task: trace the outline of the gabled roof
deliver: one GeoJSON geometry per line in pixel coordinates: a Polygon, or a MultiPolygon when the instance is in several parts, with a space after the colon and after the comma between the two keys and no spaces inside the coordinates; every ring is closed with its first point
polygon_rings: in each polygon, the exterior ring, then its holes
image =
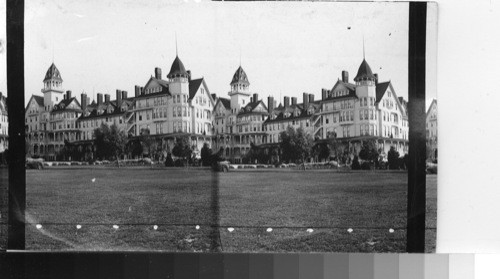
{"type": "Polygon", "coordinates": [[[370,67],[365,59],[364,58],[359,68],[356,77],[353,79],[356,81],[364,79],[376,79],[376,77],[374,76],[372,71],[370,67]]]}
{"type": "Polygon", "coordinates": [[[247,75],[241,66],[239,66],[239,67],[234,74],[231,82],[230,85],[232,85],[236,83],[241,83],[246,85],[250,85],[247,75]]]}
{"type": "Polygon", "coordinates": [[[54,107],[53,111],[59,111],[68,110],[67,106],[68,107],[74,100],[80,108],[80,109],[69,109],[72,110],[81,111],[81,107],[80,103],[78,101],[75,97],[73,97],[69,99],[64,99],[55,106],[54,107]]]}
{"type": "Polygon", "coordinates": [[[169,78],[173,78],[178,76],[182,76],[187,77],[188,75],[188,74],[182,62],[178,56],[177,55],[171,66],[171,68],[169,74],[166,76],[169,78]]]}
{"type": "Polygon", "coordinates": [[[44,82],[48,80],[54,80],[62,82],[63,81],[59,71],[53,62],[50,67],[48,69],[46,73],[45,77],[43,81],[44,82]]]}
{"type": "Polygon", "coordinates": [[[218,102],[221,102],[224,107],[228,110],[232,109],[231,108],[231,104],[230,101],[231,103],[230,99],[220,97],[219,99],[218,97],[218,102]]]}
{"type": "Polygon", "coordinates": [[[203,83],[203,78],[199,78],[201,79],[193,79],[189,81],[189,99],[193,99],[202,83],[203,83]]]}
{"type": "Polygon", "coordinates": [[[433,99],[427,111],[426,116],[428,116],[430,114],[431,110],[433,107],[433,106],[437,106],[437,100],[435,99],[433,99]]]}
{"type": "Polygon", "coordinates": [[[282,107],[275,108],[271,114],[277,114],[276,118],[272,120],[269,116],[264,123],[271,123],[283,121],[287,121],[299,119],[309,118],[313,117],[314,113],[312,114],[307,114],[308,110],[312,107],[316,110],[319,106],[319,100],[317,103],[316,101],[308,104],[311,106],[306,109],[303,103],[289,106],[286,108],[282,106],[282,107]],[[299,109],[300,113],[296,117],[294,113],[293,112],[297,109],[299,109]],[[288,117],[283,116],[286,112],[290,112],[292,114],[288,117]]]}
{"type": "Polygon", "coordinates": [[[354,84],[343,82],[342,80],[338,79],[334,86],[332,88],[330,92],[331,92],[332,95],[335,90],[339,87],[343,87],[347,89],[348,91],[348,95],[333,97],[327,97],[327,101],[329,99],[339,99],[353,97],[357,98],[356,91],[356,87],[354,84]]]}
{"type": "MultiPolygon", "coordinates": [[[[146,84],[143,89],[144,90],[143,93],[145,93],[145,90],[153,83],[155,83],[161,86],[162,90],[159,92],[152,93],[146,94],[142,94],[136,97],[138,99],[140,98],[151,97],[153,96],[166,94],[171,95],[170,91],[169,90],[169,85],[167,81],[160,79],[155,78],[152,75],[146,84]]],[[[134,97],[127,98],[129,99],[133,99],[135,98],[134,97]]]]}
{"type": "Polygon", "coordinates": [[[3,111],[8,112],[8,110],[6,96],[1,95],[0,102],[0,110],[3,111]]]}
{"type": "Polygon", "coordinates": [[[238,116],[247,114],[252,113],[254,112],[255,108],[256,108],[261,104],[263,105],[264,109],[264,111],[258,113],[263,113],[267,114],[267,107],[263,101],[261,100],[257,101],[259,102],[252,102],[247,104],[238,114],[238,116]]]}
{"type": "Polygon", "coordinates": [[[39,106],[43,107],[44,105],[44,97],[42,96],[34,95],[33,94],[31,98],[35,100],[39,106]]]}
{"type": "Polygon", "coordinates": [[[198,91],[199,87],[203,84],[209,99],[213,106],[214,104],[215,106],[215,102],[208,88],[204,79],[205,78],[201,78],[199,79],[190,80],[189,83],[189,99],[192,100],[195,96],[198,91]]]}
{"type": "Polygon", "coordinates": [[[390,81],[386,82],[378,83],[376,86],[376,102],[380,102],[381,98],[382,99],[390,84],[390,81]]]}

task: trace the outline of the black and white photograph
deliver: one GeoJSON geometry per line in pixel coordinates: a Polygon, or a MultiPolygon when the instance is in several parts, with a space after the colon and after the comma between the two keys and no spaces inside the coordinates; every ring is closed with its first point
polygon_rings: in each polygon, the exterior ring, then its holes
{"type": "MultiPolygon", "coordinates": [[[[277,2],[89,1],[39,0],[25,2],[24,33],[25,166],[26,170],[25,249],[39,251],[134,251],[274,253],[295,252],[403,253],[407,251],[408,195],[410,141],[409,94],[409,2],[277,2]]],[[[435,82],[436,63],[428,58],[425,100],[425,148],[419,156],[425,158],[425,253],[435,253],[436,241],[438,143],[437,96],[435,82]]],[[[8,157],[19,155],[9,153],[7,78],[3,74],[0,78],[0,193],[2,197],[1,218],[7,217],[8,157]]],[[[436,6],[430,5],[427,20],[427,57],[436,57],[436,6]]],[[[6,248],[7,228],[2,226],[0,248],[6,248]]],[[[0,62],[5,69],[5,48],[0,46],[0,62]]]]}

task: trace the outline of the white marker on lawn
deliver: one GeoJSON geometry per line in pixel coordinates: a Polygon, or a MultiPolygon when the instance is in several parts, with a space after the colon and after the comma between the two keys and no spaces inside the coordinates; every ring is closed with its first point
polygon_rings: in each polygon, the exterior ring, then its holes
{"type": "Polygon", "coordinates": [[[231,227],[229,228],[228,229],[229,232],[233,232],[234,230],[235,229],[231,227]]]}
{"type": "Polygon", "coordinates": [[[198,226],[197,224],[195,228],[197,229],[195,230],[197,230],[201,229],[200,228],[199,224],[198,226]]]}
{"type": "Polygon", "coordinates": [[[76,227],[77,229],[81,229],[82,226],[78,224],[76,227]]]}
{"type": "Polygon", "coordinates": [[[350,227],[347,231],[350,233],[354,232],[353,231],[352,227],[351,229],[350,227]]]}
{"type": "Polygon", "coordinates": [[[394,233],[394,229],[390,228],[389,231],[389,233],[394,233]]]}
{"type": "Polygon", "coordinates": [[[266,232],[267,231],[268,232],[272,232],[274,230],[271,228],[267,228],[266,232]]]}
{"type": "Polygon", "coordinates": [[[91,181],[94,182],[95,182],[96,178],[92,178],[91,181]]]}
{"type": "Polygon", "coordinates": [[[312,233],[314,230],[311,228],[310,228],[306,230],[308,231],[306,232],[312,233]]]}
{"type": "Polygon", "coordinates": [[[113,225],[113,227],[115,230],[119,229],[119,226],[117,225],[113,225]]]}
{"type": "Polygon", "coordinates": [[[153,227],[154,230],[157,230],[158,228],[157,224],[156,226],[155,224],[153,227]]]}
{"type": "Polygon", "coordinates": [[[42,227],[42,225],[41,224],[37,224],[36,227],[37,229],[41,229],[42,227]]]}

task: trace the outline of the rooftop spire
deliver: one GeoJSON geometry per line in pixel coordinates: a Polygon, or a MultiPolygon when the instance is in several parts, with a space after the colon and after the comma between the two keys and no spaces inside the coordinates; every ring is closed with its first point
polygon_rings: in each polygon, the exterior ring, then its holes
{"type": "Polygon", "coordinates": [[[177,39],[177,35],[175,31],[175,37],[176,51],[176,56],[178,56],[178,52],[177,39]]]}
{"type": "Polygon", "coordinates": [[[365,61],[365,46],[364,33],[363,36],[363,58],[365,61]]]}

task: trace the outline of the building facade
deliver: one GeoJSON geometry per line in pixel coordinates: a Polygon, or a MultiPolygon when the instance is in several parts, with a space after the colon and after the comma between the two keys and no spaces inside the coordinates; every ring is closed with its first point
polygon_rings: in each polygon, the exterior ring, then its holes
{"type": "Polygon", "coordinates": [[[25,125],[27,152],[27,156],[32,157],[41,157],[50,160],[54,160],[58,159],[58,155],[62,150],[66,142],[75,141],[80,132],[76,124],[76,120],[81,116],[81,109],[80,104],[76,98],[72,96],[72,91],[63,91],[63,81],[60,73],[54,63],[49,68],[46,73],[41,91],[44,96],[32,95],[25,110],[25,125]]]}
{"type": "Polygon", "coordinates": [[[0,164],[6,163],[5,160],[5,151],[8,150],[8,111],[6,95],[5,97],[1,91],[0,93],[0,164]]]}
{"type": "MultiPolygon", "coordinates": [[[[156,68],[144,86],[135,85],[134,96],[129,96],[127,91],[117,90],[114,101],[109,94],[97,93],[97,100],[92,100],[83,92],[79,101],[68,91],[63,91],[61,74],[54,64],[50,66],[43,81],[42,96],[32,96],[26,109],[26,132],[31,156],[39,156],[51,160],[55,159],[65,145],[72,144],[85,154],[81,159],[92,158],[94,151],[94,130],[104,124],[115,125],[133,139],[147,136],[155,139],[165,154],[170,152],[179,137],[188,137],[193,147],[195,155],[199,154],[204,143],[208,143],[214,151],[222,151],[223,157],[235,163],[241,163],[253,145],[263,147],[276,147],[280,141],[280,134],[290,126],[296,128],[301,127],[319,143],[334,140],[344,143],[351,154],[357,154],[365,141],[375,141],[381,154],[385,156],[392,145],[402,155],[408,152],[408,126],[407,105],[403,98],[398,97],[390,81],[379,82],[378,75],[373,73],[367,61],[363,60],[354,79],[350,83],[348,71],[344,71],[330,90],[323,89],[321,99],[315,99],[315,94],[303,93],[302,102],[298,103],[297,98],[285,96],[278,107],[273,97],[269,96],[266,104],[257,93],[251,93],[248,76],[240,65],[232,77],[228,99],[211,94],[204,78],[193,79],[177,55],[167,75],[163,78],[161,68],[156,68]]],[[[428,130],[433,136],[436,130],[428,130]]]]}
{"type": "Polygon", "coordinates": [[[427,155],[427,159],[432,161],[437,160],[438,139],[437,116],[437,100],[433,99],[428,109],[426,116],[426,129],[427,155]]]}
{"type": "Polygon", "coordinates": [[[213,146],[213,150],[223,150],[223,156],[230,161],[237,163],[243,162],[244,157],[249,151],[252,145],[259,145],[264,143],[266,135],[263,124],[266,120],[268,115],[268,109],[264,102],[260,100],[257,93],[250,93],[250,84],[247,74],[240,65],[234,74],[230,84],[229,99],[221,97],[217,99],[213,114],[214,131],[213,146]]]}

